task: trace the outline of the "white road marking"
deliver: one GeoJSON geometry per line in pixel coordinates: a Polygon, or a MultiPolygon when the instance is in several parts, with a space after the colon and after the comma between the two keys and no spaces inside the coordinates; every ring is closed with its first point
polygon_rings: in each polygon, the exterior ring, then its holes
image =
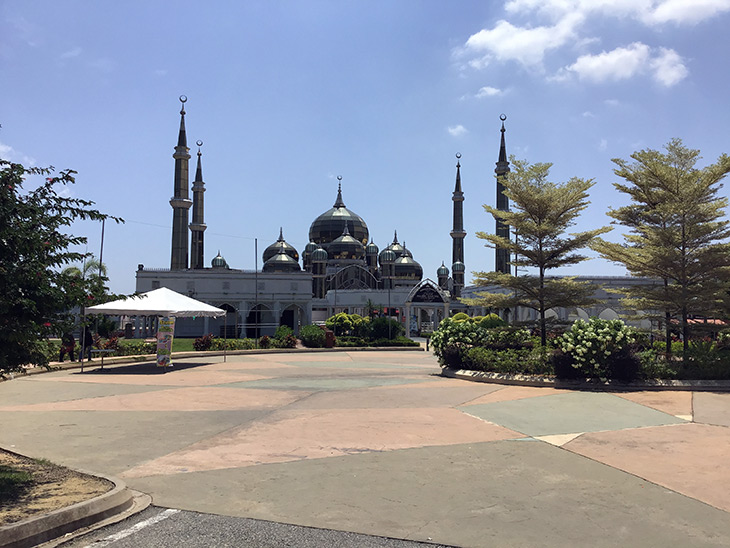
{"type": "Polygon", "coordinates": [[[111,535],[103,539],[98,540],[87,546],[84,548],[100,548],[122,539],[135,533],[147,527],[157,523],[181,511],[176,509],[167,509],[159,514],[148,519],[142,521],[120,532],[111,535]]]}

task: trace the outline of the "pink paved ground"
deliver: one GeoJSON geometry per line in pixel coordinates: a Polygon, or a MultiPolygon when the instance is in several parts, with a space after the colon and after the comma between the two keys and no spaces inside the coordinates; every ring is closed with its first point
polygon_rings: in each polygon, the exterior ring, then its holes
{"type": "MultiPolygon", "coordinates": [[[[661,412],[681,425],[587,429],[567,435],[527,437],[509,427],[469,414],[477,409],[504,410],[517,401],[529,416],[531,404],[569,399],[575,392],[550,388],[505,386],[438,377],[434,359],[425,353],[381,352],[342,353],[332,354],[279,354],[229,357],[225,364],[220,358],[207,365],[182,367],[165,374],[110,367],[106,372],[65,372],[31,377],[0,384],[0,403],[5,392],[21,405],[0,405],[0,411],[13,419],[4,422],[3,443],[12,443],[13,449],[54,460],[53,443],[45,444],[44,428],[67,428],[71,442],[82,440],[87,449],[61,463],[92,470],[100,452],[113,453],[105,462],[113,462],[130,484],[148,485],[168,477],[170,481],[162,491],[167,500],[178,500],[173,486],[194,476],[240,470],[243,474],[270,465],[302,466],[306,463],[335,463],[340,474],[346,461],[362,454],[375,455],[415,450],[471,451],[480,456],[492,446],[509,455],[509,461],[494,464],[491,480],[498,489],[500,474],[494,470],[516,470],[538,444],[544,452],[584,467],[585,457],[622,473],[627,482],[640,478],[730,513],[730,394],[661,391],[600,394],[603,406],[616,402],[618,410],[630,405],[651,418],[661,412]],[[126,452],[115,461],[113,440],[128,439],[142,445],[150,436],[165,438],[165,431],[146,432],[136,421],[141,411],[148,418],[157,412],[168,421],[179,412],[181,422],[194,413],[198,425],[206,422],[205,434],[182,428],[169,443],[149,443],[158,453],[126,452]],[[118,430],[106,432],[103,425],[112,411],[118,430]],[[129,393],[113,393],[123,385],[129,393]]],[[[571,477],[571,464],[555,470],[547,460],[532,471],[546,489],[557,489],[571,477]]],[[[449,469],[413,471],[415,475],[449,474],[449,469]]],[[[467,484],[454,487],[454,501],[471,487],[467,484]]],[[[577,489],[590,500],[595,484],[577,489]]],[[[387,481],[377,488],[386,493],[389,488],[387,481]]],[[[330,526],[313,518],[312,525],[330,526]]],[[[583,413],[594,413],[589,404],[583,413]]]]}

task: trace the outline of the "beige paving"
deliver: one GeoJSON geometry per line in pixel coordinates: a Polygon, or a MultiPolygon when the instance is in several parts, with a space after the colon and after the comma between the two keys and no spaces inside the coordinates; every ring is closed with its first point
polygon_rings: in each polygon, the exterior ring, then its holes
{"type": "Polygon", "coordinates": [[[693,404],[693,392],[687,391],[637,391],[633,392],[615,393],[615,395],[642,405],[679,417],[691,419],[693,412],[692,408],[693,404]]]}
{"type": "Polygon", "coordinates": [[[676,425],[584,434],[563,446],[566,450],[583,455],[613,467],[630,473],[721,509],[730,512],[730,453],[730,429],[725,427],[697,424],[676,425]]]}

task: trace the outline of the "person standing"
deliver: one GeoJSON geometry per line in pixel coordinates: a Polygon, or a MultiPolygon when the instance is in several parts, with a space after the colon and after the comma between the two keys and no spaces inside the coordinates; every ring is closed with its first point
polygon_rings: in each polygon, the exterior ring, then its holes
{"type": "Polygon", "coordinates": [[[65,332],[61,338],[61,344],[59,360],[60,362],[64,362],[64,357],[67,352],[72,362],[74,361],[75,341],[73,335],[69,332],[65,332]]]}
{"type": "Polygon", "coordinates": [[[91,352],[93,344],[93,337],[91,331],[88,326],[85,326],[83,331],[81,335],[81,349],[79,355],[79,361],[82,362],[85,354],[87,356],[87,360],[91,362],[91,352]]]}

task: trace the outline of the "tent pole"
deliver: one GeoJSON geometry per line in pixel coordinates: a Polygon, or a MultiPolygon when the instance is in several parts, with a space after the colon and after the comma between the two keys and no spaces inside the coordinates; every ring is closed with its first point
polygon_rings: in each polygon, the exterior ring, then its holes
{"type": "Polygon", "coordinates": [[[227,310],[224,316],[224,364],[227,360],[227,310]]]}

